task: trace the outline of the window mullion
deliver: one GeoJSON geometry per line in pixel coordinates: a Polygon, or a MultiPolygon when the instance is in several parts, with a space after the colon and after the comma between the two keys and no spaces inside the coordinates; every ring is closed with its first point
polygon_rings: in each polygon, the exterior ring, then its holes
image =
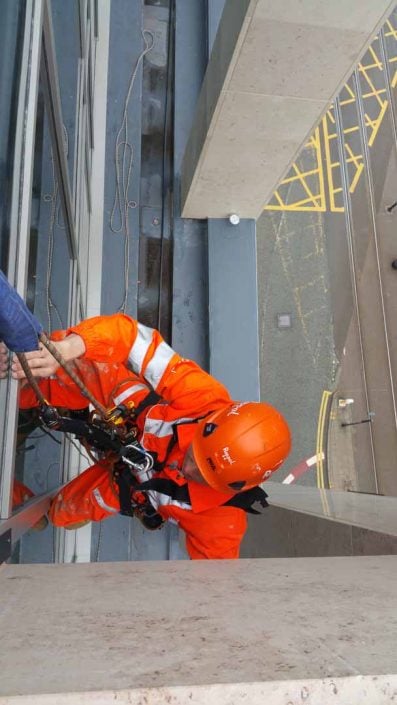
{"type": "MultiPolygon", "coordinates": [[[[32,186],[36,113],[39,76],[43,7],[43,0],[27,0],[25,20],[25,33],[19,99],[19,106],[16,129],[16,137],[10,229],[10,245],[8,277],[20,294],[25,297],[30,231],[31,195],[32,186]]],[[[18,405],[18,385],[13,381],[4,382],[7,412],[5,416],[3,430],[4,443],[2,443],[1,463],[2,471],[0,481],[0,516],[4,518],[11,515],[12,491],[18,405]]]]}

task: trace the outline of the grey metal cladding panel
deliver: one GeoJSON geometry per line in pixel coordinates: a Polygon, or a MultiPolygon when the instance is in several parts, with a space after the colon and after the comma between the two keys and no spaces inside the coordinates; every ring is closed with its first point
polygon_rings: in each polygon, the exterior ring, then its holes
{"type": "Polygon", "coordinates": [[[93,522],[92,527],[91,552],[91,562],[114,561],[125,561],[130,560],[130,523],[132,520],[117,514],[101,522],[93,522]]]}
{"type": "Polygon", "coordinates": [[[0,537],[0,564],[6,561],[10,557],[11,553],[11,529],[0,537]]]}
{"type": "Polygon", "coordinates": [[[98,523],[93,523],[93,532],[91,558],[93,562],[109,561],[113,562],[131,560],[129,561],[168,560],[170,551],[170,539],[171,525],[165,525],[161,530],[151,531],[144,529],[138,519],[117,515],[102,522],[101,528],[98,523]]]}
{"type": "Polygon", "coordinates": [[[208,364],[208,321],[207,226],[205,222],[180,218],[180,166],[191,127],[207,63],[207,27],[206,14],[203,10],[203,0],[176,0],[175,70],[174,180],[174,231],[173,282],[173,310],[172,343],[176,350],[186,357],[193,359],[205,368],[208,364]]]}
{"type": "MultiPolygon", "coordinates": [[[[111,5],[108,83],[108,102],[106,140],[106,162],[104,208],[103,276],[102,293],[102,312],[106,314],[114,313],[122,303],[124,295],[124,235],[111,231],[110,222],[116,187],[115,148],[117,135],[122,123],[124,106],[130,79],[137,59],[143,49],[143,41],[141,33],[142,21],[142,3],[128,0],[118,0],[111,5]]],[[[141,77],[142,71],[140,66],[132,91],[128,111],[128,141],[133,146],[134,154],[129,193],[129,200],[139,203],[141,134],[141,77]]],[[[139,208],[129,208],[130,240],[130,273],[128,307],[127,312],[131,315],[136,315],[139,241],[139,208]]],[[[115,227],[119,226],[119,218],[116,218],[115,227]]]]}
{"type": "Polygon", "coordinates": [[[179,219],[175,222],[174,233],[173,311],[172,345],[183,356],[192,359],[205,368],[208,366],[208,304],[207,247],[207,232],[206,223],[195,221],[186,221],[179,219]]]}
{"type": "Polygon", "coordinates": [[[209,287],[210,373],[225,384],[234,398],[244,400],[258,400],[260,395],[259,364],[258,308],[256,241],[256,226],[254,220],[243,219],[237,226],[231,225],[228,220],[218,220],[210,219],[208,224],[209,287]]]}
{"type": "Polygon", "coordinates": [[[207,29],[206,14],[203,10],[203,0],[176,0],[176,26],[175,49],[175,132],[174,149],[175,171],[178,175],[180,171],[182,158],[193,121],[196,106],[207,64],[207,45],[206,41],[207,29]]]}

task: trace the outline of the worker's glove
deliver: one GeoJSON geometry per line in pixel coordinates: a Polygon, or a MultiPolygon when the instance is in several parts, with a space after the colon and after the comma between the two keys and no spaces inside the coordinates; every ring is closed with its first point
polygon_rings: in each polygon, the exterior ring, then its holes
{"type": "Polygon", "coordinates": [[[7,348],[4,342],[0,341],[0,379],[7,377],[9,366],[9,353],[7,348]]]}
{"type": "Polygon", "coordinates": [[[146,529],[151,530],[156,530],[161,528],[164,523],[164,521],[160,514],[148,503],[144,505],[138,505],[134,510],[133,514],[143,525],[146,529]]]}

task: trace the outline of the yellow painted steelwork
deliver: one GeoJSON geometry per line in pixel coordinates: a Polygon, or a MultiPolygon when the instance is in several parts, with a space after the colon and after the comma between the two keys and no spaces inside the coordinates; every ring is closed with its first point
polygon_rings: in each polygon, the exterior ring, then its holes
{"type": "MultiPolygon", "coordinates": [[[[344,210],[339,158],[337,144],[337,135],[332,105],[302,151],[300,156],[292,166],[286,178],[282,181],[265,210],[321,212],[343,212],[344,210]],[[311,165],[307,169],[302,166],[311,165]]],[[[358,68],[362,78],[362,86],[368,86],[368,91],[363,88],[363,98],[365,110],[365,122],[368,132],[369,147],[373,146],[388,107],[385,88],[376,88],[376,72],[383,71],[383,65],[375,48],[378,38],[376,38],[365,56],[366,63],[359,63],[358,68]]],[[[349,174],[349,192],[354,193],[364,169],[363,156],[357,148],[359,128],[358,123],[344,129],[343,139],[349,174]]],[[[350,85],[346,84],[340,96],[341,109],[356,102],[356,97],[350,85]]],[[[397,39],[397,29],[393,27],[391,20],[385,23],[385,36],[397,39]]],[[[397,68],[392,75],[391,85],[394,89],[397,84],[397,68]]],[[[397,55],[388,60],[392,69],[397,59],[397,55]]]]}
{"type": "Polygon", "coordinates": [[[316,448],[316,459],[317,481],[317,486],[320,490],[325,488],[324,471],[324,460],[325,456],[324,441],[324,432],[328,406],[330,399],[332,396],[332,392],[325,390],[322,395],[320,406],[317,429],[316,448]]]}

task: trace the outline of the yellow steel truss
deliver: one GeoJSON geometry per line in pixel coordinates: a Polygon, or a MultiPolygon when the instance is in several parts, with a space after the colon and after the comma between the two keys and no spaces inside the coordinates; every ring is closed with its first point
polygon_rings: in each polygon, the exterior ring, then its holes
{"type": "MultiPolygon", "coordinates": [[[[282,181],[265,210],[322,212],[327,211],[344,212],[336,127],[332,105],[305,146],[296,162],[292,166],[286,178],[282,181]]],[[[368,133],[369,147],[373,146],[388,107],[385,88],[376,88],[376,73],[383,72],[383,65],[375,48],[378,38],[376,38],[358,67],[364,88],[363,97],[365,112],[365,122],[368,133]]],[[[357,138],[359,131],[358,123],[344,129],[343,139],[348,169],[350,193],[354,193],[364,168],[363,158],[357,138]]],[[[355,103],[356,97],[351,86],[346,83],[340,97],[341,110],[347,105],[355,103]]],[[[397,39],[397,30],[389,19],[385,25],[385,36],[397,39]]],[[[391,85],[394,89],[397,84],[397,68],[392,75],[391,85]]],[[[392,70],[397,59],[397,46],[396,55],[388,60],[392,70]]]]}

